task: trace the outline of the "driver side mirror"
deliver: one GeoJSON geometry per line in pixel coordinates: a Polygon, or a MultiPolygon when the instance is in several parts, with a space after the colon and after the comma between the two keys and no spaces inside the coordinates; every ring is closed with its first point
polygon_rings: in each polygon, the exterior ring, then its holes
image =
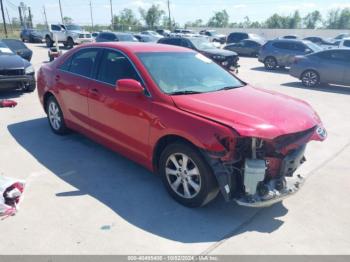
{"type": "Polygon", "coordinates": [[[121,79],[116,82],[116,86],[115,90],[118,92],[131,93],[140,94],[144,92],[144,88],[142,86],[140,82],[133,79],[121,79]]]}

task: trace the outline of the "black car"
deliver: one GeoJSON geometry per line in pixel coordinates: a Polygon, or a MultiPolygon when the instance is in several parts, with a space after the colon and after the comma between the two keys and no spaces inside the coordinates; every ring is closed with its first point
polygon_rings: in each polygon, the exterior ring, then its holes
{"type": "Polygon", "coordinates": [[[36,86],[35,81],[35,71],[31,63],[19,56],[14,53],[4,42],[0,41],[0,89],[16,89],[20,88],[25,91],[30,92],[34,91],[36,86]]]}
{"type": "Polygon", "coordinates": [[[95,42],[120,42],[138,42],[138,41],[132,34],[128,33],[110,32],[102,32],[100,33],[99,33],[95,40],[97,41],[95,42]]]}
{"type": "Polygon", "coordinates": [[[306,40],[314,43],[320,45],[333,45],[335,44],[329,41],[327,41],[320,37],[307,37],[302,40],[306,40]]]}
{"type": "Polygon", "coordinates": [[[228,50],[233,51],[239,54],[239,55],[243,55],[256,57],[258,54],[260,49],[265,42],[263,41],[247,39],[246,39],[236,43],[229,44],[224,47],[225,50],[228,50]]]}
{"type": "Polygon", "coordinates": [[[208,40],[208,38],[200,37],[171,37],[167,38],[162,38],[157,42],[161,44],[166,44],[180,46],[192,49],[197,51],[219,64],[228,69],[232,68],[237,69],[238,67],[238,62],[239,58],[237,53],[230,51],[217,48],[213,43],[208,40]]]}
{"type": "Polygon", "coordinates": [[[42,43],[44,40],[44,35],[41,31],[34,29],[23,29],[20,34],[20,37],[23,42],[36,43],[42,43]]]}
{"type": "Polygon", "coordinates": [[[29,61],[31,61],[32,56],[33,52],[21,41],[16,39],[2,39],[1,41],[9,48],[10,48],[12,52],[16,54],[29,61]]]}
{"type": "Polygon", "coordinates": [[[160,39],[151,35],[137,34],[133,34],[134,37],[140,42],[156,42],[160,39]]]}
{"type": "Polygon", "coordinates": [[[260,41],[264,39],[258,35],[249,33],[241,32],[233,32],[229,34],[227,38],[227,42],[225,43],[229,44],[233,43],[237,43],[243,40],[248,39],[258,40],[260,41]]]}

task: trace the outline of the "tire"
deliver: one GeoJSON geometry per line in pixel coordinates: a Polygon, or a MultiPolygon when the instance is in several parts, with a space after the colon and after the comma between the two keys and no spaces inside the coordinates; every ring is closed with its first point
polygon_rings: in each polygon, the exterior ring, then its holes
{"type": "Polygon", "coordinates": [[[36,84],[34,83],[35,84],[31,84],[25,87],[24,91],[29,93],[33,92],[36,88],[36,84]]]}
{"type": "Polygon", "coordinates": [[[74,42],[72,38],[70,37],[69,37],[66,42],[66,45],[68,49],[70,49],[74,47],[74,42]]]}
{"type": "Polygon", "coordinates": [[[46,43],[46,47],[50,48],[53,47],[53,42],[49,36],[46,36],[45,39],[46,43]]]}
{"type": "Polygon", "coordinates": [[[185,143],[175,143],[167,146],[161,154],[159,164],[159,171],[164,185],[169,193],[174,199],[176,201],[184,206],[194,208],[206,205],[216,197],[219,191],[217,184],[217,182],[211,169],[202,156],[195,147],[185,143]],[[187,162],[183,160],[187,158],[187,162]]]}
{"type": "Polygon", "coordinates": [[[275,70],[278,65],[277,60],[273,57],[266,57],[264,61],[265,68],[268,70],[275,70]]]}
{"type": "Polygon", "coordinates": [[[54,133],[60,135],[64,135],[68,133],[69,129],[67,128],[65,123],[63,114],[61,109],[57,101],[54,96],[50,96],[46,104],[46,110],[49,123],[49,124],[51,128],[54,133]]]}
{"type": "Polygon", "coordinates": [[[307,70],[302,73],[301,78],[302,83],[305,87],[312,88],[318,86],[320,83],[320,78],[319,73],[313,70],[307,70]]]}

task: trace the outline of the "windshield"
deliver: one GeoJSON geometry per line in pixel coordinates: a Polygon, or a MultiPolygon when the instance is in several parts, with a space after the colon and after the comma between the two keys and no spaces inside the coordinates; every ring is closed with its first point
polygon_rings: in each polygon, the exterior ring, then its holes
{"type": "Polygon", "coordinates": [[[69,25],[67,25],[65,26],[67,30],[73,31],[71,30],[79,31],[83,31],[83,30],[80,26],[71,24],[69,25]]]}
{"type": "Polygon", "coordinates": [[[216,91],[224,89],[229,89],[243,86],[244,84],[211,60],[198,53],[190,52],[163,52],[161,53],[141,53],[137,54],[139,58],[150,74],[160,89],[167,94],[179,94],[188,92],[189,93],[203,93],[216,91]]]}
{"type": "Polygon", "coordinates": [[[316,52],[324,50],[323,48],[316,44],[312,42],[309,42],[305,44],[313,51],[316,52]]]}
{"type": "Polygon", "coordinates": [[[13,52],[9,49],[7,45],[2,42],[0,42],[0,55],[3,54],[13,54],[13,52]]]}
{"type": "Polygon", "coordinates": [[[199,37],[195,38],[191,38],[190,40],[195,47],[199,50],[210,49],[216,48],[216,47],[214,43],[209,41],[209,39],[202,37],[199,37]]]}

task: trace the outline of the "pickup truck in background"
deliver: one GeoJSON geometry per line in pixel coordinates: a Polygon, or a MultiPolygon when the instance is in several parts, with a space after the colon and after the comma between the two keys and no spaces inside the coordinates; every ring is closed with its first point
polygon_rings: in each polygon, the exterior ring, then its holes
{"type": "Polygon", "coordinates": [[[60,24],[50,24],[49,27],[49,32],[47,32],[45,36],[46,46],[48,47],[52,47],[57,38],[58,43],[63,43],[65,47],[69,48],[73,48],[74,44],[79,44],[93,42],[94,40],[91,34],[91,33],[84,31],[80,26],[73,24],[66,24],[68,25],[60,24]]]}

